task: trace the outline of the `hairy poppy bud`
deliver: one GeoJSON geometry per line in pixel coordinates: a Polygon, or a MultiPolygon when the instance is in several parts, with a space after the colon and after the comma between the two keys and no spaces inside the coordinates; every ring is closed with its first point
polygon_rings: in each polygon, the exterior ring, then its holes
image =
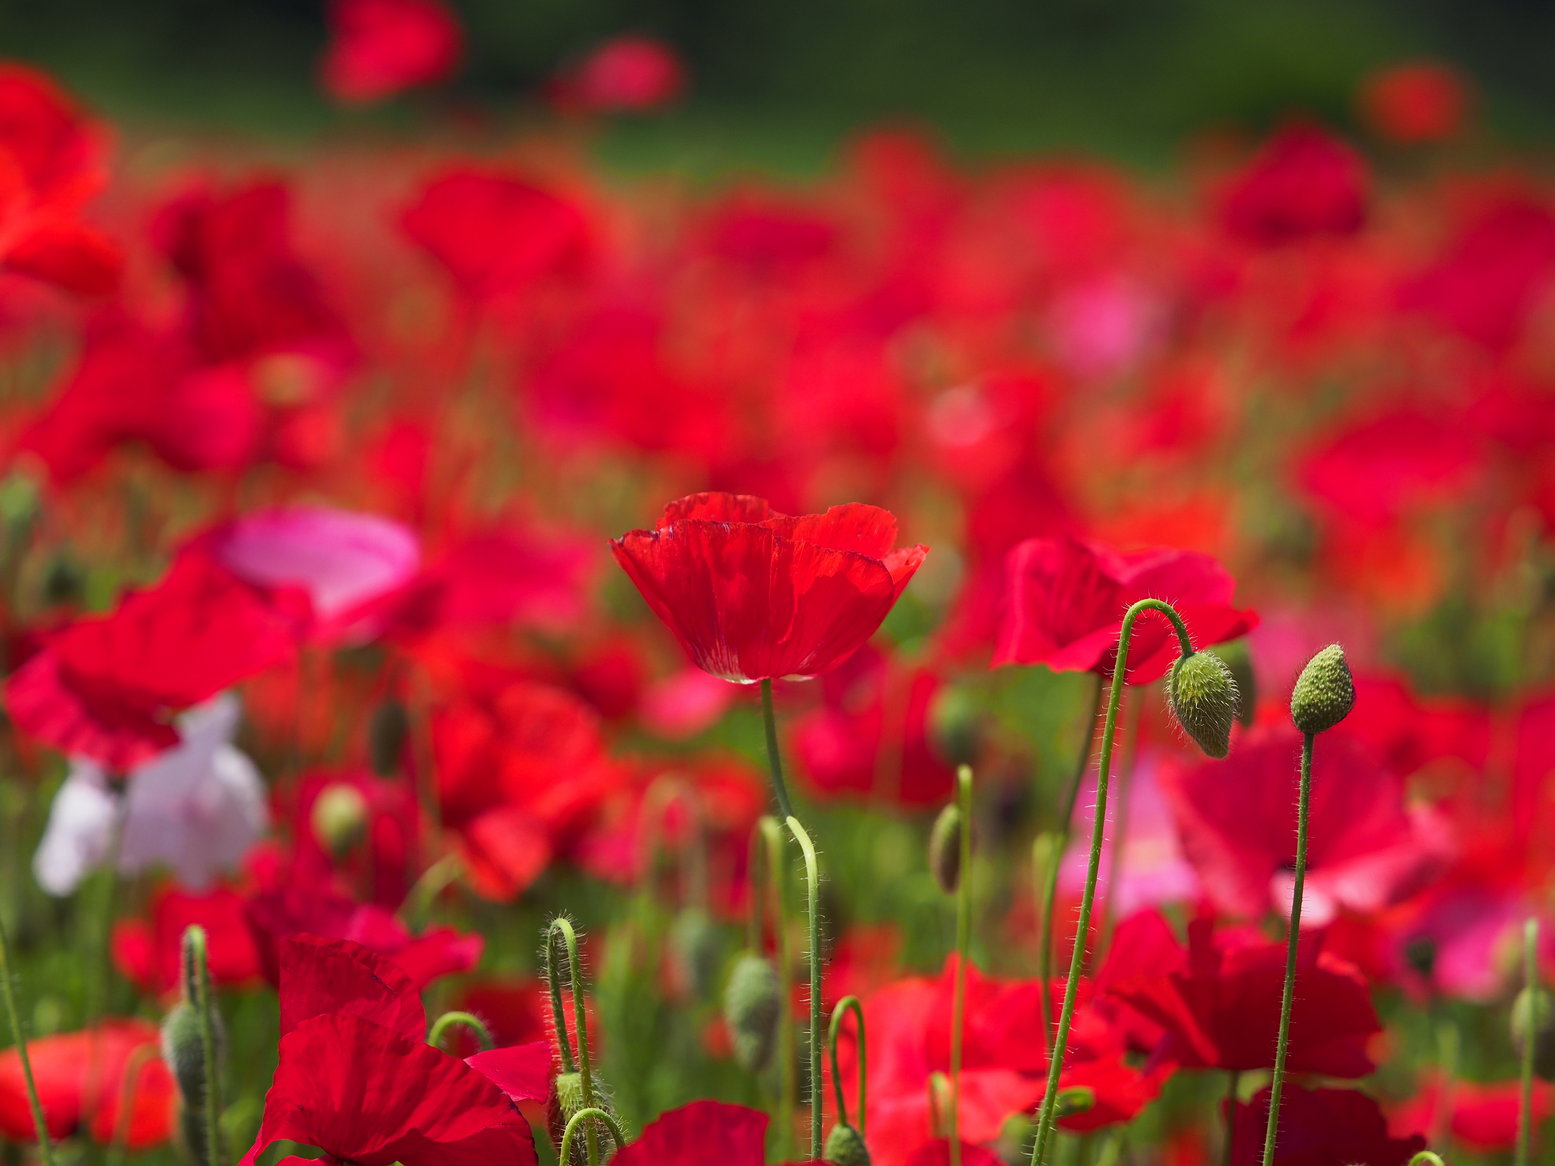
{"type": "Polygon", "coordinates": [[[1214,653],[1205,651],[1180,658],[1172,671],[1169,687],[1170,706],[1179,724],[1207,755],[1213,758],[1223,758],[1229,753],[1231,728],[1238,714],[1239,696],[1237,683],[1229,667],[1214,653]]]}
{"type": "Polygon", "coordinates": [[[1555,1080],[1555,1000],[1547,990],[1540,986],[1523,989],[1515,999],[1511,1013],[1511,1037],[1513,1046],[1520,1059],[1530,1040],[1533,1045],[1533,1061],[1535,1073],[1544,1080],[1555,1080]]]}
{"type": "Polygon", "coordinates": [[[726,1022],[731,1029],[735,1059],[742,1068],[754,1074],[764,1072],[772,1065],[778,1046],[779,1026],[783,1007],[782,990],[778,972],[770,960],[754,952],[745,952],[736,963],[726,988],[724,1009],[726,1022]]]}
{"type": "Polygon", "coordinates": [[[161,1027],[162,1057],[171,1071],[180,1093],[187,1103],[197,1109],[204,1090],[204,1059],[200,1020],[196,1011],[190,1004],[179,1002],[166,1016],[161,1027]]]}
{"type": "Polygon", "coordinates": [[[355,787],[342,783],[334,783],[322,790],[314,801],[311,816],[311,826],[315,838],[328,853],[338,859],[353,850],[366,836],[368,809],[365,798],[355,787]]]}
{"type": "Polygon", "coordinates": [[[1318,734],[1339,724],[1353,709],[1355,701],[1353,679],[1342,647],[1336,643],[1322,649],[1309,660],[1296,681],[1291,697],[1291,715],[1296,727],[1305,734],[1318,734]]]}
{"type": "MultiPolygon", "coordinates": [[[[546,1123],[554,1145],[559,1149],[568,1124],[579,1111],[591,1107],[584,1095],[581,1073],[575,1070],[556,1074],[546,1123]]],[[[602,1109],[613,1117],[618,1116],[597,1071],[591,1071],[591,1081],[594,1093],[593,1108],[602,1109]]],[[[578,1136],[585,1131],[581,1127],[575,1134],[569,1157],[573,1160],[564,1166],[587,1166],[587,1138],[578,1136]]],[[[602,1141],[607,1145],[611,1142],[607,1133],[602,1141]]]]}
{"type": "Polygon", "coordinates": [[[952,895],[958,890],[961,876],[960,862],[961,856],[961,832],[963,828],[963,817],[958,805],[953,803],[945,806],[937,817],[930,834],[928,849],[928,866],[936,882],[945,894],[952,895]]]}
{"type": "Polygon", "coordinates": [[[409,734],[409,723],[407,711],[401,701],[391,698],[380,703],[372,712],[368,728],[369,759],[371,767],[378,776],[389,777],[399,772],[409,734]]]}
{"type": "Polygon", "coordinates": [[[863,1138],[852,1126],[838,1123],[830,1132],[826,1140],[822,1160],[837,1166],[870,1166],[871,1158],[863,1138]]]}

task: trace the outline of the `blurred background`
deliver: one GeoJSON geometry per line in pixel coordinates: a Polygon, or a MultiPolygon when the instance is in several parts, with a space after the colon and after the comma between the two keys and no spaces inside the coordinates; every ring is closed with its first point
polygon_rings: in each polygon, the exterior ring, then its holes
{"type": "Polygon", "coordinates": [[[971,156],[1080,148],[1142,166],[1165,166],[1189,137],[1220,127],[1260,128],[1295,110],[1343,128],[1352,124],[1355,83],[1375,66],[1420,56],[1451,61],[1477,79],[1483,99],[1481,117],[1505,142],[1537,146],[1555,119],[1555,72],[1547,64],[1555,33],[1555,6],[1530,0],[1002,0],[795,0],[730,3],[702,0],[461,0],[454,6],[467,30],[467,59],[454,84],[432,96],[366,113],[330,105],[313,78],[327,35],[321,0],[273,0],[215,4],[200,0],[6,0],[0,20],[8,55],[42,65],[103,112],[130,128],[235,130],[271,140],[310,136],[367,118],[389,133],[464,105],[486,117],[521,119],[535,108],[543,79],[606,37],[630,31],[661,36],[685,54],[691,90],[670,114],[613,124],[601,144],[607,165],[700,170],[746,167],[802,174],[823,167],[837,141],[869,120],[905,119],[933,126],[955,152],[971,156]]]}

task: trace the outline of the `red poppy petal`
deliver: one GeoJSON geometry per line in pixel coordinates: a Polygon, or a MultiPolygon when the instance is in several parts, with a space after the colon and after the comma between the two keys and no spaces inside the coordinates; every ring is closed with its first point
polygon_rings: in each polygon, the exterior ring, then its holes
{"type": "Polygon", "coordinates": [[[730,523],[759,523],[774,518],[771,506],[765,499],[751,495],[714,492],[703,492],[670,502],[665,508],[657,525],[661,529],[684,520],[701,520],[730,523]]]}
{"type": "Polygon", "coordinates": [[[426,1022],[423,1006],[412,980],[393,960],[352,941],[300,934],[283,937],[278,944],[280,975],[280,1032],[283,1037],[313,1017],[324,1015],[361,1017],[412,1040],[425,1040],[426,1022]]]}
{"type": "Polygon", "coordinates": [[[765,1160],[765,1138],[769,1120],[766,1114],[741,1106],[704,1100],[694,1102],[667,1113],[645,1127],[640,1137],[617,1153],[614,1159],[617,1166],[760,1166],[765,1160]]]}

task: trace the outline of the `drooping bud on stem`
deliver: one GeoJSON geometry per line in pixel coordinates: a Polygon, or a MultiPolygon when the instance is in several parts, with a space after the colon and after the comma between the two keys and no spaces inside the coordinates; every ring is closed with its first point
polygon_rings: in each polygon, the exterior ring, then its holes
{"type": "MultiPolygon", "coordinates": [[[[554,1079],[549,1128],[554,1142],[560,1148],[571,1120],[581,1112],[598,1109],[614,1117],[606,1092],[591,1061],[582,969],[576,932],[569,918],[557,915],[546,930],[544,956],[555,1035],[563,1071],[554,1079]],[[569,1040],[565,1006],[563,1002],[564,979],[570,989],[574,1038],[569,1040]],[[576,1043],[576,1058],[573,1052],[573,1039],[576,1043]]],[[[586,1125],[582,1141],[572,1148],[571,1160],[562,1166],[597,1166],[602,1160],[597,1130],[592,1124],[586,1125]]]]}
{"type": "Polygon", "coordinates": [[[1316,735],[1334,727],[1350,713],[1356,703],[1353,680],[1343,649],[1338,643],[1324,648],[1311,658],[1296,681],[1291,697],[1291,715],[1296,727],[1305,734],[1316,735]]]}
{"type": "Polygon", "coordinates": [[[1169,686],[1169,704],[1178,723],[1210,758],[1223,759],[1229,753],[1231,728],[1237,718],[1240,706],[1240,695],[1236,681],[1228,665],[1213,652],[1201,651],[1179,659],[1173,668],[1169,686]]]}
{"type": "Polygon", "coordinates": [[[726,987],[724,1003],[725,1020],[731,1032],[736,1062],[749,1073],[758,1074],[767,1071],[773,1063],[779,1046],[780,1025],[783,1013],[783,994],[779,975],[769,958],[748,950],[736,961],[726,987]]]}

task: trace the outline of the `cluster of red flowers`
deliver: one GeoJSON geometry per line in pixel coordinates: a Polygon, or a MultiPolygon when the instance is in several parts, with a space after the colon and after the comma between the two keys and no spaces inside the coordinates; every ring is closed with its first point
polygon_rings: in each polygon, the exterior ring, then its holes
{"type": "MultiPolygon", "coordinates": [[[[578,114],[655,109],[683,88],[681,64],[656,40],[629,36],[560,71],[547,92],[566,130],[471,147],[342,148],[295,169],[243,155],[179,170],[157,143],[119,142],[55,81],[21,64],[0,65],[0,584],[4,848],[49,896],[71,896],[106,968],[59,969],[57,912],[18,874],[0,903],[41,1034],[28,1043],[48,1134],[156,1152],[198,1102],[159,1055],[153,1019],[190,993],[185,934],[198,925],[228,1024],[228,1132],[259,1156],[287,1141],[363,1166],[532,1161],[587,1100],[623,1129],[621,1166],[748,1166],[805,1156],[793,1110],[807,1092],[863,1080],[854,1118],[876,1166],[1021,1162],[1050,1068],[1063,1088],[1059,1129],[1142,1163],[1261,1162],[1286,959],[1297,841],[1290,683],[1313,649],[1342,638],[1356,672],[1356,709],[1317,749],[1278,1164],[1402,1166],[1427,1145],[1493,1155],[1512,1145],[1520,1116],[1510,1042],[1453,1052],[1511,1004],[1524,920],[1544,918],[1555,855],[1555,332],[1555,185],[1508,159],[1476,169],[1468,89],[1444,67],[1412,64],[1366,82],[1357,103],[1376,150],[1307,121],[1196,152],[1176,179],[1145,182],[1091,159],[957,166],[926,132],[866,133],[812,186],[743,182],[708,190],[601,176],[580,159],[578,114]],[[776,966],[783,1022],[803,1017],[784,859],[769,870],[757,681],[829,869],[824,1004],[861,999],[868,1035],[835,1037],[830,1072],[803,1080],[796,1041],[755,1074],[730,1067],[747,1034],[713,1007],[739,943],[776,966]],[[1084,706],[1117,667],[1122,614],[1146,597],[1171,602],[1196,648],[1225,644],[1245,698],[1225,761],[1204,761],[1155,695],[1183,646],[1166,621],[1142,616],[1127,647],[1120,798],[1094,927],[1076,936],[1086,798],[1064,793],[1093,734],[1084,706]],[[913,851],[965,765],[976,774],[971,948],[946,957],[949,912],[913,851]],[[569,1021],[530,939],[558,911],[587,922],[600,985],[569,1021]],[[1090,952],[1059,1065],[1051,1036],[1066,982],[1038,970],[1079,942],[1090,952]],[[428,1039],[425,999],[476,1020],[484,1051],[428,1039]],[[1057,908],[1041,904],[1038,835],[1057,879],[1057,908]]],[[[368,102],[449,77],[461,56],[459,25],[437,0],[338,0],[322,81],[344,102],[368,102]]],[[[19,1049],[0,1052],[0,1139],[37,1143],[19,1049]]]]}

